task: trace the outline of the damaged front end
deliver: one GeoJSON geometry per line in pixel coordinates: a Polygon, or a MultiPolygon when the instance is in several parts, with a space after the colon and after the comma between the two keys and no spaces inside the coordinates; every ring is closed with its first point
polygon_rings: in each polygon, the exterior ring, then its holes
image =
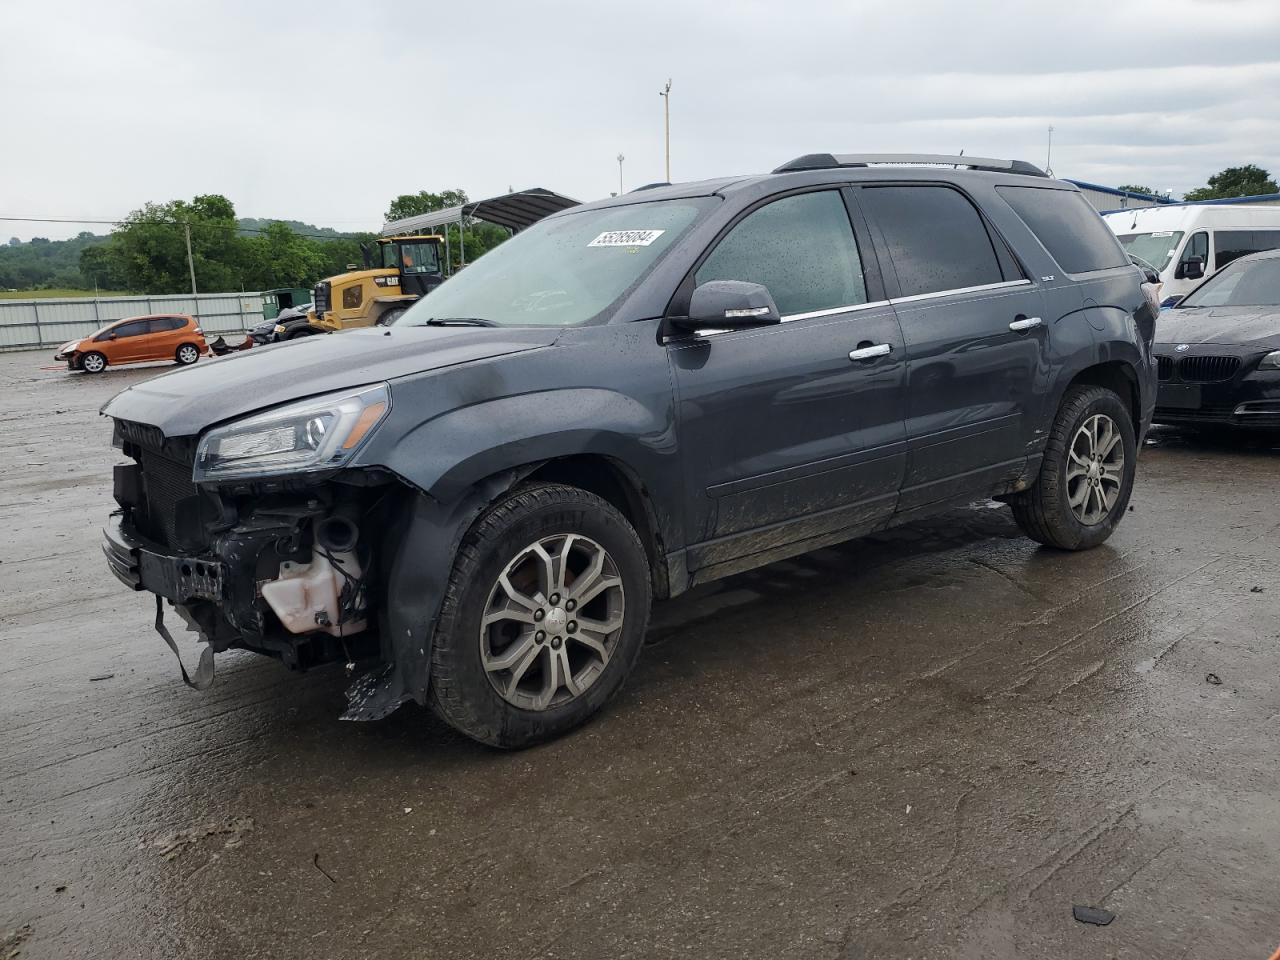
{"type": "MultiPolygon", "coordinates": [[[[163,601],[167,601],[207,646],[193,679],[183,667],[184,681],[201,688],[212,680],[212,654],[236,647],[272,656],[298,671],[331,662],[394,664],[397,652],[382,645],[377,624],[385,610],[386,576],[399,541],[393,519],[417,494],[385,469],[345,467],[353,450],[384,414],[390,398],[375,389],[331,401],[332,416],[314,403],[291,416],[289,409],[257,423],[252,419],[197,437],[168,437],[151,425],[115,418],[114,441],[133,462],[115,467],[114,494],[119,507],[104,529],[104,552],[113,574],[135,590],[149,590],[158,597],[157,630],[178,653],[163,623],[163,601]]],[[[413,694],[407,688],[384,692],[396,702],[360,711],[362,719],[387,713],[413,694]]],[[[368,701],[371,684],[360,685],[368,701]]]]}

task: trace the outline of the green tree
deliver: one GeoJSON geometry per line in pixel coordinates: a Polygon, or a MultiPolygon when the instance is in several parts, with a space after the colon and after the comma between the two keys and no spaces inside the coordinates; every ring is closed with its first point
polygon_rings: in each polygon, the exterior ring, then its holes
{"type": "Polygon", "coordinates": [[[325,260],[318,278],[331,276],[346,272],[353,263],[356,269],[363,269],[364,262],[361,244],[372,244],[376,237],[374,233],[360,233],[346,237],[322,242],[319,248],[325,260]]]}
{"type": "Polygon", "coordinates": [[[281,222],[269,222],[259,235],[240,239],[237,252],[240,259],[240,281],[248,289],[265,289],[290,286],[308,286],[325,273],[328,262],[321,243],[299,235],[288,224],[281,222]]]}
{"type": "Polygon", "coordinates": [[[225,196],[210,194],[195,197],[191,202],[177,200],[162,204],[149,203],[129,215],[112,235],[109,251],[128,288],[147,293],[173,293],[187,289],[190,284],[183,227],[190,226],[192,254],[198,289],[209,292],[241,289],[240,269],[245,259],[237,253],[243,238],[237,237],[234,206],[225,196]]]}
{"type": "Polygon", "coordinates": [[[385,214],[385,218],[388,222],[462,205],[468,202],[468,197],[465,191],[458,189],[432,193],[425,190],[415,194],[406,194],[398,196],[392,201],[385,214]]]}
{"type": "Polygon", "coordinates": [[[1184,195],[1184,199],[1190,201],[1232,198],[1280,192],[1280,188],[1267,171],[1253,164],[1247,164],[1242,166],[1227,168],[1209,178],[1207,186],[1191,190],[1184,195]]]}
{"type": "Polygon", "coordinates": [[[85,288],[92,287],[105,290],[127,289],[127,283],[118,271],[118,265],[107,244],[99,243],[84,248],[80,251],[78,264],[80,277],[85,288]]]}
{"type": "Polygon", "coordinates": [[[1117,187],[1118,190],[1133,193],[1137,193],[1149,195],[1154,195],[1155,191],[1146,186],[1142,185],[1125,184],[1117,187]]]}

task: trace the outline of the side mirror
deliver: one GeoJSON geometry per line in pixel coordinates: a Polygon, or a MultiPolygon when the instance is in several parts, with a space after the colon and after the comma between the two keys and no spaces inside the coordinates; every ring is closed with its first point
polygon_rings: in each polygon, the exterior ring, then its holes
{"type": "Polygon", "coordinates": [[[1204,277],[1204,258],[1197,256],[1193,256],[1185,259],[1180,262],[1175,273],[1176,279],[1198,279],[1204,277]]]}
{"type": "Polygon", "coordinates": [[[688,329],[727,329],[777,324],[782,320],[772,296],[763,284],[728,279],[704,282],[694,290],[690,302],[688,318],[673,318],[673,324],[688,329]]]}

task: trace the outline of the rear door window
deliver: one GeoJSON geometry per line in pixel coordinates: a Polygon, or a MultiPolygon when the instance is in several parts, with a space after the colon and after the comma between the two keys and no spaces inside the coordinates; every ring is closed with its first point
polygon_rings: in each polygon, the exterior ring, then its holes
{"type": "Polygon", "coordinates": [[[1063,271],[1070,275],[1130,265],[1130,261],[1111,230],[1084,197],[1076,191],[1034,187],[997,186],[996,190],[1038,238],[1063,271]]]}
{"type": "Polygon", "coordinates": [[[1254,252],[1258,249],[1255,245],[1253,232],[1245,230],[1215,230],[1214,237],[1215,264],[1218,270],[1236,259],[1254,252]]]}
{"type": "Polygon", "coordinates": [[[695,284],[716,280],[738,280],[759,283],[767,287],[783,317],[866,303],[867,296],[861,260],[846,207],[839,192],[828,190],[783,197],[753,211],[732,228],[695,272],[695,284]]]}
{"type": "Polygon", "coordinates": [[[1280,248],[1280,231],[1272,230],[1217,230],[1214,235],[1214,244],[1217,269],[1240,257],[1260,251],[1280,248]]]}
{"type": "Polygon", "coordinates": [[[901,297],[914,296],[999,283],[1005,279],[996,247],[982,219],[973,205],[964,195],[949,187],[928,185],[903,185],[879,187],[864,187],[859,193],[860,202],[879,227],[897,273],[901,297]]]}

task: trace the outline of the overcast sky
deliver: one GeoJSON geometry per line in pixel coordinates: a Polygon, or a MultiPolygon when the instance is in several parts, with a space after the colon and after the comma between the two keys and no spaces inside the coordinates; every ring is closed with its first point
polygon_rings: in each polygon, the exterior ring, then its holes
{"type": "MultiPolygon", "coordinates": [[[[1060,176],[1108,184],[1136,182],[1182,194],[1225,166],[1252,161],[1280,174],[1280,0],[1078,0],[1074,3],[777,0],[762,3],[575,0],[556,2],[229,2],[0,0],[0,216],[118,218],[144,203],[218,192],[230,197],[240,215],[297,219],[341,229],[377,229],[390,199],[404,192],[462,187],[473,199],[538,185],[587,201],[618,190],[618,152],[627,188],[664,178],[661,85],[672,77],[672,177],[677,180],[762,171],[801,153],[927,151],[1021,158],[1044,164],[1048,126],[1054,126],[1052,168],[1060,176]]],[[[3,235],[66,237],[87,226],[0,223],[3,235]]]]}

